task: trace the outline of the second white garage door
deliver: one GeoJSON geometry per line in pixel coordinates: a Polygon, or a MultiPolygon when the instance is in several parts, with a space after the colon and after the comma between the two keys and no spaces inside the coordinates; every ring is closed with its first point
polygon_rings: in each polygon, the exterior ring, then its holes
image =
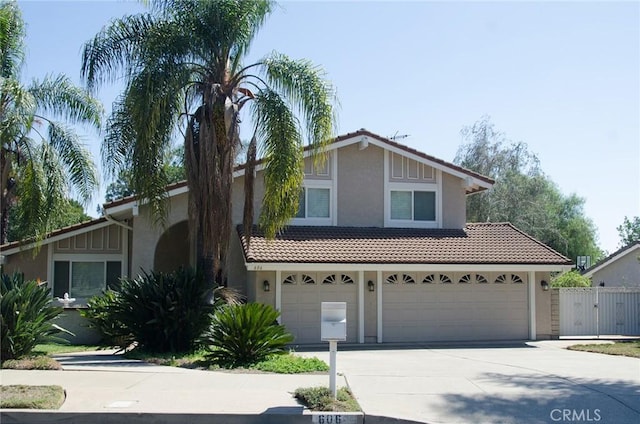
{"type": "Polygon", "coordinates": [[[383,276],[383,341],[388,342],[500,340],[528,339],[528,312],[526,275],[507,273],[481,273],[427,274],[421,275],[397,273],[383,276]]]}
{"type": "Polygon", "coordinates": [[[347,302],[347,342],[356,343],[358,326],[357,319],[357,285],[352,275],[339,273],[332,274],[300,273],[293,274],[283,274],[281,310],[281,321],[295,337],[294,343],[321,343],[320,326],[321,302],[347,302]]]}

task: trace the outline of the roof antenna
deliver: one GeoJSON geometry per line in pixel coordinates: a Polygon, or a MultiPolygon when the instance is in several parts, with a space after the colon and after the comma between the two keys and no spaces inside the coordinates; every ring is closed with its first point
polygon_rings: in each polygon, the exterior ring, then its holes
{"type": "Polygon", "coordinates": [[[395,140],[402,139],[406,138],[410,136],[409,134],[398,134],[398,131],[396,131],[394,135],[388,138],[395,141],[395,140]]]}

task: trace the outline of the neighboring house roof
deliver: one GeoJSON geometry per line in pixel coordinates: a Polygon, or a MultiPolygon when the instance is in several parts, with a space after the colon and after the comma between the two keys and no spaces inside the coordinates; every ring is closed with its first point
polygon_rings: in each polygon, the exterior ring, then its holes
{"type": "MultiPolygon", "coordinates": [[[[101,217],[62,228],[48,233],[40,243],[43,244],[47,244],[66,237],[95,229],[95,227],[109,225],[107,218],[101,217]]],[[[22,249],[34,247],[37,243],[34,239],[26,239],[28,240],[17,241],[6,243],[0,246],[0,251],[5,255],[12,254],[22,249]]]]}
{"type": "Polygon", "coordinates": [[[290,226],[277,235],[274,240],[268,240],[255,227],[248,247],[242,226],[238,227],[246,263],[328,263],[391,264],[486,264],[571,265],[571,260],[507,223],[478,223],[467,225],[465,229],[413,229],[399,228],[290,226]]]}
{"type": "Polygon", "coordinates": [[[594,273],[609,265],[623,257],[637,250],[640,250],[640,241],[636,241],[618,250],[581,273],[587,277],[592,277],[594,273]]]}
{"type": "MultiPolygon", "coordinates": [[[[342,147],[343,142],[351,140],[351,144],[358,142],[358,138],[370,137],[375,143],[390,148],[394,148],[411,155],[414,155],[433,164],[467,176],[480,182],[487,187],[479,186],[469,186],[467,193],[470,194],[485,190],[496,182],[493,179],[462,167],[435,157],[431,156],[387,138],[380,136],[365,129],[360,130],[342,135],[337,137],[327,146],[327,151],[342,147]]],[[[102,204],[105,210],[136,202],[137,196],[133,195],[102,204]]],[[[187,188],[187,181],[181,181],[167,186],[167,192],[171,195],[184,192],[187,188]]],[[[234,171],[242,175],[247,164],[242,164],[235,167],[234,171]]],[[[304,150],[308,153],[312,152],[311,146],[306,146],[304,150]]],[[[262,159],[257,161],[258,168],[265,160],[262,159]]]]}

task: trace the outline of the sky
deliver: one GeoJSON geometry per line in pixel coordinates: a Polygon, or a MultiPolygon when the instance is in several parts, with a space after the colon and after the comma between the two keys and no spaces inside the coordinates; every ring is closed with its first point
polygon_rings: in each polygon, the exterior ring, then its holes
{"type": "MultiPolygon", "coordinates": [[[[584,212],[597,226],[600,247],[610,254],[620,247],[617,229],[625,217],[640,216],[640,2],[568,2],[540,1],[536,2],[330,1],[281,1],[258,34],[246,63],[259,59],[274,50],[294,58],[305,58],[323,67],[335,87],[339,101],[337,134],[342,134],[363,128],[383,136],[407,136],[397,141],[451,163],[462,142],[461,130],[486,116],[510,140],[523,142],[539,157],[542,169],[566,195],[574,193],[586,200],[584,212]]],[[[27,53],[23,82],[49,74],[64,73],[80,85],[81,47],[112,19],[145,10],[139,3],[128,1],[19,1],[27,27],[27,53]]],[[[97,94],[108,114],[122,84],[104,85],[97,94]]],[[[86,133],[86,141],[98,163],[100,158],[100,135],[86,133]]],[[[104,201],[104,190],[110,181],[103,181],[101,189],[86,212],[97,217],[96,206],[104,201]]]]}

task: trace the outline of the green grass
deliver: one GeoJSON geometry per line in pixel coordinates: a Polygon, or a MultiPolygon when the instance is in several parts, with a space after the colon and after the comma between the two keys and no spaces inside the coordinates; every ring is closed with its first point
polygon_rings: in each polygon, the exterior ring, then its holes
{"type": "MultiPolygon", "coordinates": [[[[305,358],[290,354],[272,355],[266,360],[251,365],[244,368],[234,368],[237,370],[252,370],[272,373],[287,374],[305,373],[326,372],[329,368],[325,362],[317,358],[305,358]]],[[[210,370],[221,369],[218,365],[212,363],[206,360],[207,351],[202,350],[191,353],[184,353],[180,354],[172,353],[151,353],[134,349],[126,353],[125,357],[139,360],[160,365],[197,369],[206,369],[210,370]]]]}
{"type": "Polygon", "coordinates": [[[282,355],[273,355],[266,360],[255,364],[249,368],[252,369],[268,372],[283,374],[295,374],[302,373],[325,372],[329,370],[329,366],[323,361],[317,358],[307,358],[296,356],[292,354],[286,354],[282,355]]]}
{"type": "Polygon", "coordinates": [[[65,344],[50,343],[46,344],[39,344],[35,346],[32,352],[32,355],[48,355],[66,353],[88,351],[94,351],[104,349],[104,347],[93,345],[77,345],[65,344]]]}
{"type": "Polygon", "coordinates": [[[603,344],[585,344],[573,345],[566,348],[570,350],[583,351],[613,355],[633,357],[640,358],[640,341],[619,341],[619,342],[603,344]]]}
{"type": "Polygon", "coordinates": [[[55,385],[43,386],[9,385],[5,386],[1,386],[0,408],[15,409],[59,409],[64,402],[65,396],[64,389],[60,386],[55,385]]]}
{"type": "Polygon", "coordinates": [[[301,403],[312,411],[354,412],[360,412],[361,408],[347,387],[338,388],[336,399],[334,400],[328,387],[310,387],[308,388],[298,388],[294,393],[294,397],[301,403]]]}

